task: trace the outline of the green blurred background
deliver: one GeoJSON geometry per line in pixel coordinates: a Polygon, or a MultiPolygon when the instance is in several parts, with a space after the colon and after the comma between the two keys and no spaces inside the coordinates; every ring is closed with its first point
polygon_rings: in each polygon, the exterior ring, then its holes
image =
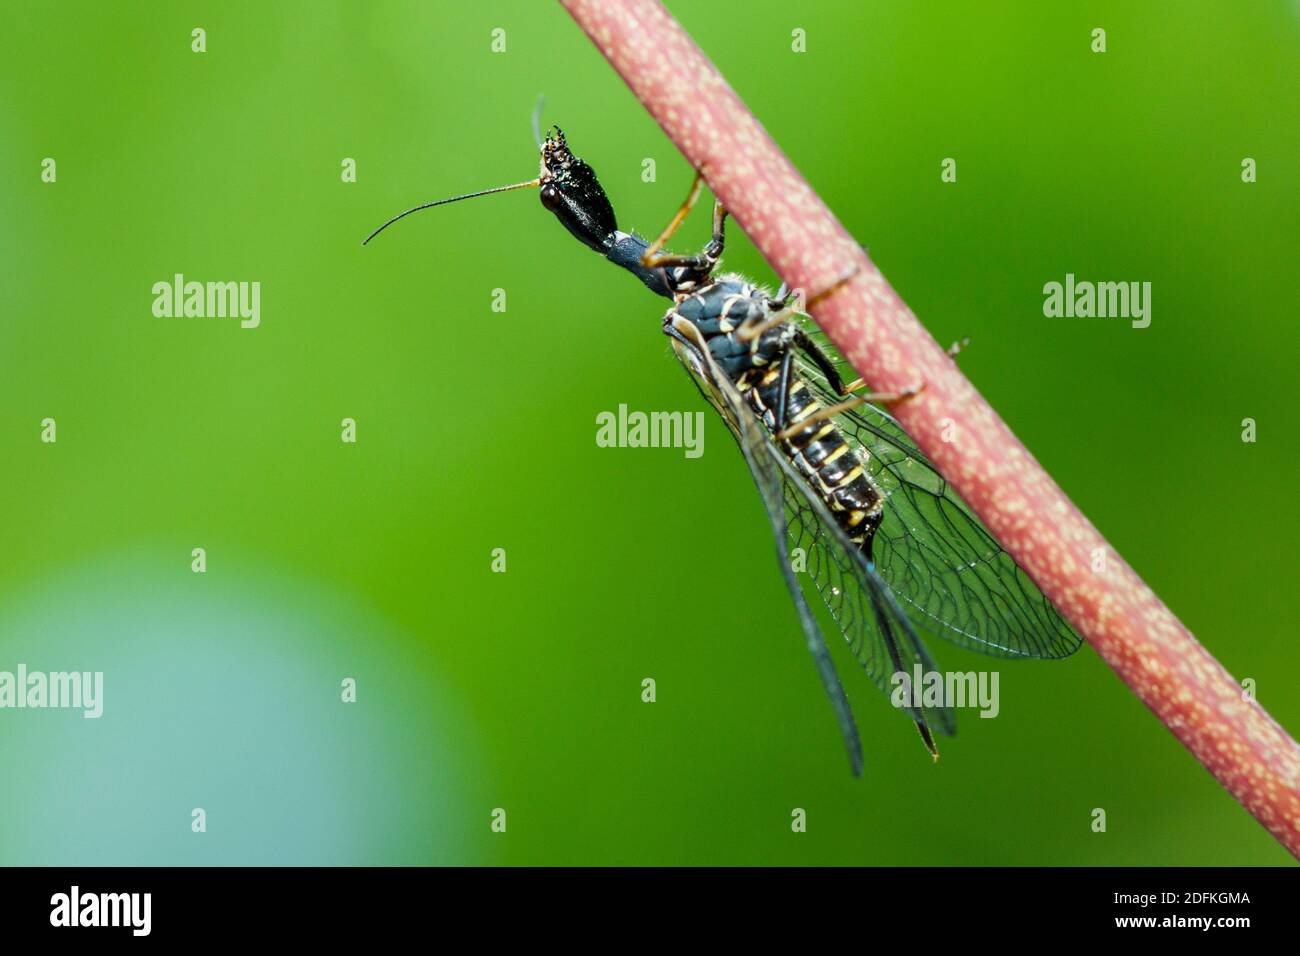
{"type": "MultiPolygon", "coordinates": [[[[854,779],[773,562],[770,536],[741,458],[712,417],[700,460],[671,449],[598,449],[598,411],[703,408],[657,329],[664,303],[572,241],[528,192],[421,213],[363,250],[359,239],[390,214],[416,202],[535,176],[529,117],[536,95],[600,174],[626,229],[658,231],[689,184],[688,167],[558,4],[477,2],[97,4],[6,4],[0,65],[0,668],[104,670],[106,714],[96,722],[65,711],[0,711],[0,863],[1282,864],[1291,860],[1086,648],[1065,663],[996,664],[946,645],[933,648],[948,669],[1000,668],[1001,717],[964,720],[933,766],[907,722],[839,655],[867,749],[867,778],[854,779]],[[186,278],[262,282],[261,325],[152,316],[152,283],[186,278]],[[207,810],[208,833],[190,833],[191,808],[207,810]],[[358,703],[339,702],[345,676],[358,680],[358,703]],[[507,833],[489,832],[492,808],[507,809],[507,833]],[[58,420],[57,444],[39,441],[44,417],[58,420]],[[207,548],[207,573],[190,572],[192,548],[207,548]],[[339,441],[343,417],[357,420],[357,444],[339,441]],[[791,833],[793,807],[807,809],[808,833],[791,833]],[[657,703],[640,702],[642,678],[658,681],[657,703]],[[41,183],[42,158],[57,160],[57,183],[41,183]],[[207,30],[207,53],[191,52],[192,28],[207,30]],[[357,160],[357,183],[340,181],[344,157],[357,160]],[[507,549],[508,572],[490,573],[496,547],[507,549]],[[1108,812],[1106,834],[1089,828],[1096,807],[1108,812]],[[506,30],[506,53],[491,52],[492,29],[506,30]],[[642,182],[642,159],[656,159],[657,182],[642,182]]],[[[1296,637],[1296,231],[1300,216],[1300,14],[1295,3],[1093,3],[1058,12],[1037,4],[746,1],[669,5],[938,339],[973,338],[961,366],[1070,495],[1201,640],[1292,731],[1300,729],[1296,637]],[[1067,274],[1153,283],[1151,328],[1115,319],[1045,319],[1041,286],[1067,274]],[[958,182],[940,183],[940,159],[957,158],[958,182]],[[1107,29],[1108,53],[1090,52],[1092,28],[1107,29]],[[1240,441],[1244,417],[1258,420],[1258,443],[1240,441]],[[1246,156],[1258,161],[1258,183],[1240,181],[1246,156]],[[791,52],[792,29],[806,30],[807,52],[791,52]]],[[[773,282],[769,268],[735,229],[726,265],[773,282]]],[[[702,244],[708,216],[689,221],[680,244],[702,244]]]]}

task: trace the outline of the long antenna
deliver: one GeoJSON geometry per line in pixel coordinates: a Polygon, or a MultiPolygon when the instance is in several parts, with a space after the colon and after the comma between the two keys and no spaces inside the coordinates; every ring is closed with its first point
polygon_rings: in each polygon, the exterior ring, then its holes
{"type": "Polygon", "coordinates": [[[528,187],[539,187],[542,181],[538,178],[530,181],[498,187],[421,204],[406,210],[389,219],[367,236],[363,242],[363,246],[367,244],[378,234],[397,221],[417,211],[471,198],[528,187]]]}

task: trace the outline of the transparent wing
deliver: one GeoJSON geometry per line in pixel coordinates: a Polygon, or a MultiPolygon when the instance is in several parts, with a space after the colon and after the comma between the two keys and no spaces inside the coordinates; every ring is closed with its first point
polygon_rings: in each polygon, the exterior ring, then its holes
{"type": "MultiPolygon", "coordinates": [[[[971,512],[894,418],[876,406],[864,405],[835,419],[847,439],[866,452],[865,468],[888,496],[881,524],[872,542],[872,555],[880,576],[917,625],[960,645],[999,657],[1061,658],[1073,653],[1082,643],[1039,589],[971,512]]],[[[800,374],[825,405],[841,401],[817,367],[800,354],[798,363],[800,374]]],[[[808,320],[804,329],[840,368],[849,369],[824,334],[808,320]]]]}
{"type": "MultiPolygon", "coordinates": [[[[806,574],[825,604],[855,656],[873,682],[887,694],[892,694],[891,677],[900,672],[912,677],[918,664],[924,674],[939,671],[913,624],[876,567],[845,534],[820,498],[816,497],[770,439],[764,445],[781,470],[791,560],[801,551],[806,563],[806,574]]],[[[922,709],[905,706],[933,751],[926,725],[932,722],[944,734],[955,733],[955,719],[950,708],[922,709]]]]}
{"type": "MultiPolygon", "coordinates": [[[[925,672],[938,670],[912,624],[878,574],[783,455],[731,383],[713,366],[706,349],[677,347],[678,356],[706,398],[715,406],[738,441],[764,502],[777,541],[778,559],[816,664],[837,711],[856,771],[860,766],[857,733],[820,629],[807,604],[799,581],[803,573],[821,597],[843,637],[873,682],[888,695],[891,675],[901,670],[911,676],[918,663],[925,672]],[[797,547],[806,568],[797,576],[791,557],[797,547]]],[[[934,749],[929,727],[931,721],[944,733],[953,733],[956,725],[950,708],[921,710],[904,704],[903,708],[915,720],[928,747],[934,749]]]]}

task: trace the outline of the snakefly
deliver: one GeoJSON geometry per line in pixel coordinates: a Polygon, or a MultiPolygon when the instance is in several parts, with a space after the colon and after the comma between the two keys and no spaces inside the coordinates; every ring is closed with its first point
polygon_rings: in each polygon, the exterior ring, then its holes
{"type": "MultiPolygon", "coordinates": [[[[923,632],[1002,658],[1064,658],[1081,643],[1030,579],[978,521],[897,422],[881,406],[909,395],[856,394],[862,382],[845,383],[839,370],[844,363],[784,286],[773,295],[738,275],[716,272],[724,249],[725,208],[715,200],[711,239],[698,254],[676,255],[660,251],[698,197],[701,179],[697,174],[689,197],[655,243],[619,229],[613,209],[591,166],[574,155],[558,127],[543,139],[533,123],[540,150],[540,174],[530,181],[422,204],[387,221],[364,241],[414,211],[487,194],[529,187],[539,188],[542,203],[574,237],[672,302],[661,325],[684,368],[733,433],[752,473],[776,539],[780,567],[818,673],[834,708],[855,775],[862,772],[861,746],[853,716],[800,578],[821,597],[836,628],[872,681],[889,695],[892,675],[939,672],[921,636],[923,632]],[[802,554],[804,567],[794,568],[793,554],[802,554]]],[[[915,723],[929,751],[937,757],[932,728],[949,735],[956,731],[951,707],[921,704],[915,696],[901,707],[915,723]]]]}

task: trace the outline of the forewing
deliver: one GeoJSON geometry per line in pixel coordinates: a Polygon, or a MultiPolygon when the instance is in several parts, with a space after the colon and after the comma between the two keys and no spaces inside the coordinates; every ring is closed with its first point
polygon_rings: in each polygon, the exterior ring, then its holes
{"type": "MultiPolygon", "coordinates": [[[[824,602],[857,660],[871,679],[886,694],[893,695],[892,677],[901,672],[914,679],[918,664],[923,674],[939,671],[907,613],[901,607],[878,570],[842,530],[821,499],[815,496],[808,485],[771,440],[764,435],[766,452],[780,470],[790,549],[787,561],[801,557],[806,563],[806,574],[824,602]]],[[[919,709],[904,705],[904,709],[922,726],[932,721],[945,734],[955,733],[955,720],[950,708],[919,709]]]]}
{"type": "MultiPolygon", "coordinates": [[[[912,676],[918,663],[926,673],[938,670],[916,631],[879,576],[774,443],[768,433],[734,387],[707,358],[678,349],[678,357],[736,437],[762,497],[777,540],[778,560],[800,617],[809,646],[838,712],[847,708],[820,629],[807,604],[798,578],[805,574],[824,601],[843,638],[874,683],[890,694],[890,677],[900,670],[912,676]],[[797,576],[791,561],[797,547],[805,569],[797,576]]],[[[956,729],[949,709],[922,710],[904,706],[926,735],[927,716],[946,734],[956,729]]]]}
{"type": "MultiPolygon", "coordinates": [[[[782,548],[786,525],[781,487],[782,475],[762,449],[765,436],[757,422],[735,395],[735,390],[712,362],[702,342],[697,345],[684,345],[676,339],[673,344],[678,358],[705,398],[713,405],[736,438],[759,491],[775,536],[779,564],[796,609],[808,648],[835,713],[854,775],[862,775],[863,761],[860,741],[853,715],[819,626],[795,578],[782,548]]],[[[689,336],[694,329],[683,325],[680,334],[689,336]]]]}
{"type": "MultiPolygon", "coordinates": [[[[874,405],[865,405],[835,418],[846,438],[864,451],[865,467],[887,496],[882,521],[871,545],[878,572],[912,619],[926,631],[987,654],[1009,657],[1059,658],[1073,653],[1082,643],[1028,576],[976,518],[893,417],[874,405]]],[[[800,356],[800,374],[825,405],[842,401],[816,366],[800,356]]],[[[833,360],[847,369],[825,335],[808,323],[805,329],[833,360]]]]}

